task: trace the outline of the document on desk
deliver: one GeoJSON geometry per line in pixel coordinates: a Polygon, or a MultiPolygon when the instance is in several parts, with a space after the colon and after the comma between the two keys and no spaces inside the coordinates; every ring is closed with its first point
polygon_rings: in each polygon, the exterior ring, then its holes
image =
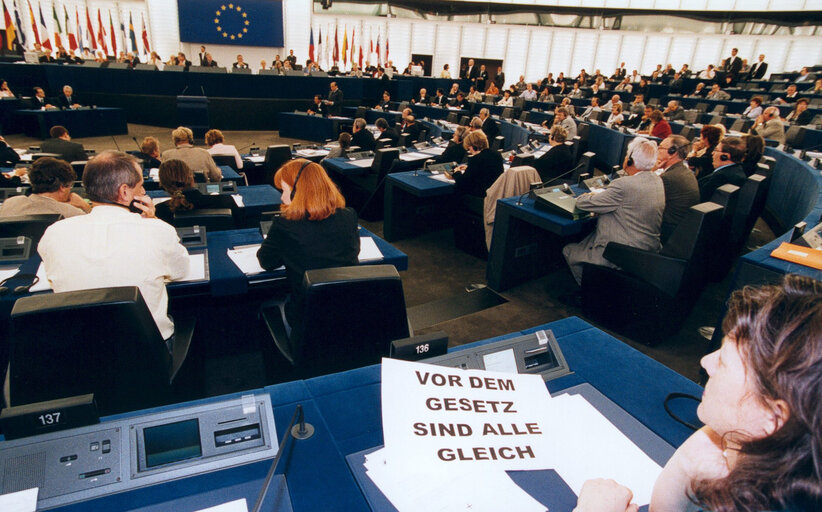
{"type": "Polygon", "coordinates": [[[438,174],[429,176],[433,179],[444,182],[454,184],[456,180],[448,178],[445,174],[438,174]]]}
{"type": "Polygon", "coordinates": [[[37,277],[39,278],[37,283],[30,288],[30,292],[35,293],[33,292],[47,291],[52,289],[51,285],[47,278],[45,269],[43,263],[41,262],[36,273],[37,277]]]}
{"type": "Polygon", "coordinates": [[[12,268],[4,268],[0,269],[0,281],[7,279],[15,275],[19,272],[19,266],[16,266],[12,268]]]}
{"type": "Polygon", "coordinates": [[[240,499],[229,502],[219,505],[203,509],[198,510],[197,512],[248,512],[248,506],[245,498],[240,499]]]}
{"type": "Polygon", "coordinates": [[[296,151],[296,155],[307,158],[318,157],[322,156],[323,157],[328,155],[330,151],[323,149],[301,149],[296,151]]]}
{"type": "Polygon", "coordinates": [[[262,163],[265,161],[265,157],[261,155],[252,155],[246,158],[249,162],[255,163],[262,163]]]}
{"type": "Polygon", "coordinates": [[[358,256],[358,261],[362,263],[363,262],[379,261],[384,259],[384,256],[376,244],[373,238],[369,237],[360,237],[360,250],[358,256]]]}
{"type": "Polygon", "coordinates": [[[373,163],[374,158],[366,158],[364,159],[352,160],[348,162],[348,163],[357,167],[366,168],[371,167],[373,163]]]}
{"type": "Polygon", "coordinates": [[[238,194],[232,194],[231,196],[235,203],[238,207],[244,207],[244,203],[242,195],[238,194]]]}
{"type": "Polygon", "coordinates": [[[408,162],[427,159],[432,157],[430,154],[422,152],[410,152],[399,155],[399,160],[408,162]]]}
{"type": "Polygon", "coordinates": [[[444,147],[434,146],[436,147],[432,147],[421,150],[420,152],[425,153],[430,155],[434,155],[438,156],[442,154],[445,150],[445,148],[444,147]]]}
{"type": "Polygon", "coordinates": [[[189,254],[189,268],[188,272],[184,278],[179,281],[185,282],[202,281],[207,279],[206,272],[206,254],[204,253],[189,254]]]}
{"type": "Polygon", "coordinates": [[[36,512],[39,489],[36,487],[29,489],[0,495],[0,510],[7,512],[36,512]]]}
{"type": "Polygon", "coordinates": [[[265,271],[260,265],[258,260],[256,254],[259,249],[261,244],[255,244],[251,245],[233,248],[227,250],[227,254],[234,264],[246,275],[251,275],[261,273],[265,271]]]}

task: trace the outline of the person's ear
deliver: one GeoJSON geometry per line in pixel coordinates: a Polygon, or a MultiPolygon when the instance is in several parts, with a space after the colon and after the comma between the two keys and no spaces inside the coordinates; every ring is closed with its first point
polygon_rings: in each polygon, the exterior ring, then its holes
{"type": "Polygon", "coordinates": [[[130,187],[125,183],[118,186],[118,191],[117,198],[118,202],[130,202],[131,200],[129,196],[130,187]]]}
{"type": "Polygon", "coordinates": [[[781,399],[777,399],[770,403],[772,418],[772,429],[768,432],[769,436],[784,426],[790,417],[790,410],[787,402],[781,399]]]}

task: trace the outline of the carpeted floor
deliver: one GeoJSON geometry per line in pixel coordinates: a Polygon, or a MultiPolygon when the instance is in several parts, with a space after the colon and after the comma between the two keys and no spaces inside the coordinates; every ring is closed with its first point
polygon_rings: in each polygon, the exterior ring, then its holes
{"type": "MultiPolygon", "coordinates": [[[[581,313],[578,309],[562,304],[557,298],[575,286],[568,270],[563,267],[541,278],[515,287],[500,294],[504,301],[489,296],[463,308],[457,307],[438,316],[431,314],[434,302],[466,295],[466,286],[485,283],[486,262],[455,249],[450,228],[393,244],[409,256],[409,269],[402,275],[407,307],[418,312],[428,310],[427,319],[435,322],[423,321],[417,334],[441,329],[449,335],[449,345],[454,346],[508,333],[581,313]]],[[[699,326],[715,326],[730,284],[728,276],[723,282],[709,284],[679,333],[655,346],[649,347],[616,334],[617,338],[689,378],[699,381],[699,362],[707,347],[707,341],[697,333],[699,326]]],[[[262,363],[268,356],[253,353],[270,342],[261,338],[248,345],[246,353],[209,353],[204,364],[208,374],[216,374],[205,386],[206,394],[210,395],[246,389],[271,382],[271,370],[266,371],[262,363]],[[226,376],[219,369],[225,365],[232,369],[230,373],[245,372],[245,378],[237,380],[226,376]]],[[[132,136],[139,141],[148,134],[159,138],[162,150],[171,147],[171,129],[129,124],[129,135],[76,139],[88,149],[136,149],[132,136]]],[[[276,132],[253,132],[225,131],[226,142],[237,146],[241,152],[252,145],[263,147],[271,144],[301,142],[293,139],[281,139],[276,132]]],[[[749,244],[760,245],[774,236],[760,220],[749,244]]],[[[38,140],[19,135],[11,135],[5,138],[14,148],[40,144],[38,140]]],[[[367,222],[361,224],[378,235],[382,235],[382,222],[367,222]]],[[[255,336],[265,336],[265,332],[255,329],[255,336]]]]}

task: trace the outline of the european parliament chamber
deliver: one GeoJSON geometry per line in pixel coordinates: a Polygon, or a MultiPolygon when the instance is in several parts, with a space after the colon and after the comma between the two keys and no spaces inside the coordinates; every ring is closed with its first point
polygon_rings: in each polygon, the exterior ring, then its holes
{"type": "Polygon", "coordinates": [[[542,511],[812,511],[822,507],[822,183],[822,2],[818,0],[697,0],[686,5],[662,0],[503,1],[347,0],[140,0],[96,3],[43,1],[34,3],[5,2],[0,57],[0,404],[0,511],[309,511],[527,510],[542,511]]]}

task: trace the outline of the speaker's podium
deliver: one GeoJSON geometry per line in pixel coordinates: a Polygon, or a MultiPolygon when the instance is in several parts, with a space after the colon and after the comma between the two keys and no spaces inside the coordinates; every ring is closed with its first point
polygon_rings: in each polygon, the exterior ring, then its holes
{"type": "Polygon", "coordinates": [[[210,129],[209,117],[208,98],[205,96],[191,96],[177,95],[177,107],[178,125],[185,126],[192,130],[194,135],[195,141],[203,141],[205,133],[210,129]]]}

